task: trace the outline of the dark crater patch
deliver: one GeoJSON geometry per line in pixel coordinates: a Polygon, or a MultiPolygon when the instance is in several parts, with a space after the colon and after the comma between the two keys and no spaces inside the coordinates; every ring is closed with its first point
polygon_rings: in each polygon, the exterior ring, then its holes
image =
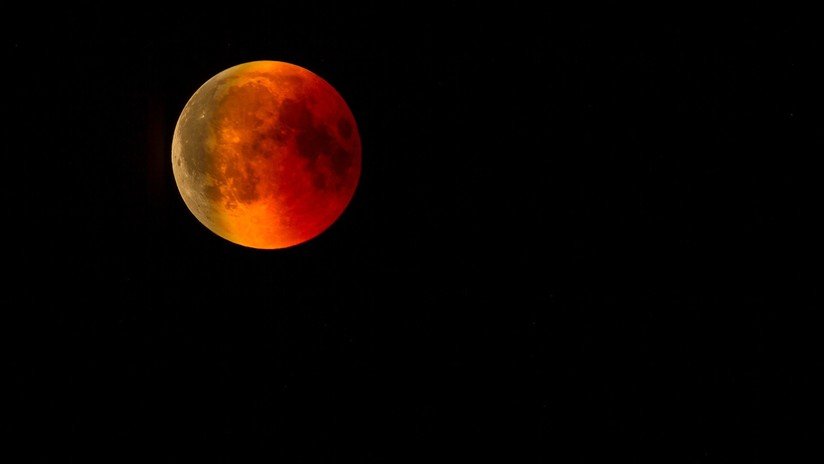
{"type": "Polygon", "coordinates": [[[254,169],[248,164],[246,163],[243,176],[235,182],[237,200],[243,203],[249,203],[257,200],[258,196],[256,187],[259,182],[259,178],[255,173],[254,169]]]}
{"type": "MultiPolygon", "coordinates": [[[[351,163],[351,157],[341,149],[333,133],[334,128],[317,123],[312,114],[305,103],[288,99],[283,101],[281,108],[281,121],[283,125],[293,131],[295,135],[295,141],[298,155],[314,163],[320,155],[328,155],[334,160],[339,157],[345,159],[333,161],[339,164],[341,170],[345,170],[351,163]]],[[[351,138],[353,127],[346,121],[341,119],[336,126],[338,131],[348,131],[351,138]],[[346,123],[341,128],[341,122],[346,123]]]]}
{"type": "Polygon", "coordinates": [[[278,148],[283,144],[283,136],[273,129],[269,132],[264,134],[256,134],[253,138],[251,143],[252,151],[256,156],[261,156],[265,158],[271,158],[276,153],[278,148]]]}
{"type": "Polygon", "coordinates": [[[298,130],[304,130],[312,126],[313,120],[312,114],[307,107],[306,104],[292,99],[285,99],[282,103],[280,117],[283,124],[291,128],[298,130]]]}
{"type": "Polygon", "coordinates": [[[204,188],[204,192],[206,196],[210,201],[215,202],[222,200],[222,195],[219,187],[214,185],[206,185],[204,188]]]}
{"type": "Polygon", "coordinates": [[[345,118],[338,119],[337,128],[339,133],[344,139],[348,140],[352,136],[353,130],[352,124],[345,118]]]}
{"type": "Polygon", "coordinates": [[[332,155],[330,161],[330,166],[333,172],[341,176],[352,166],[354,157],[346,150],[339,146],[335,150],[332,155]]]}
{"type": "Polygon", "coordinates": [[[307,130],[301,131],[296,138],[296,143],[299,155],[308,159],[314,162],[320,154],[327,153],[331,153],[334,143],[334,139],[325,128],[319,127],[312,127],[307,130]]]}
{"type": "Polygon", "coordinates": [[[313,185],[316,189],[321,190],[325,190],[327,183],[326,177],[323,173],[319,172],[315,172],[313,176],[313,185]]]}
{"type": "Polygon", "coordinates": [[[259,178],[255,173],[250,164],[246,163],[242,165],[233,162],[227,164],[225,175],[226,180],[224,184],[228,184],[232,186],[232,191],[234,199],[242,203],[248,203],[252,202],[258,198],[256,187],[259,182],[259,178]]]}

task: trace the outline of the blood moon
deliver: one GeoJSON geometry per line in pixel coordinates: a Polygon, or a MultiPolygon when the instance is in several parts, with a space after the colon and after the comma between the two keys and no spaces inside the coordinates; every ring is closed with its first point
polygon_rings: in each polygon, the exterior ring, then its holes
{"type": "Polygon", "coordinates": [[[275,249],[293,246],[316,237],[338,219],[352,198],[361,173],[361,141],[354,118],[345,101],[330,84],[307,69],[288,63],[273,61],[257,61],[242,64],[226,69],[210,79],[197,90],[185,106],[177,122],[172,143],[172,161],[175,180],[184,202],[196,218],[211,231],[232,242],[252,248],[275,249]]]}

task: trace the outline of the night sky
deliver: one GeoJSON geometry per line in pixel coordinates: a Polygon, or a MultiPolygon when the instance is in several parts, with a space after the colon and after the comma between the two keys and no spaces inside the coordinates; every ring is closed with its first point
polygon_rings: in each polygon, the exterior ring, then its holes
{"type": "Polygon", "coordinates": [[[75,10],[9,14],[2,33],[6,88],[4,133],[6,270],[3,294],[13,440],[25,446],[25,462],[88,462],[94,456],[110,462],[332,463],[459,462],[595,462],[720,463],[820,462],[824,435],[824,340],[821,336],[821,174],[824,42],[799,12],[739,11],[733,16],[698,14],[699,20],[661,14],[654,20],[606,9],[582,14],[513,8],[470,8],[443,1],[441,6],[249,7],[226,4],[227,11],[75,10]],[[317,239],[286,250],[264,251],[240,247],[213,235],[189,213],[179,194],[171,171],[171,139],[180,111],[198,87],[222,69],[253,60],[282,60],[307,68],[333,84],[355,115],[363,145],[363,172],[354,198],[340,219],[317,239]]]}

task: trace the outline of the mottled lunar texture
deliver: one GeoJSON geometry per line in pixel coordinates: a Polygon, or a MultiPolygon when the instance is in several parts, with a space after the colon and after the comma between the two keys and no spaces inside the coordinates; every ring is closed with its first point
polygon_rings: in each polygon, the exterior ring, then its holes
{"type": "Polygon", "coordinates": [[[330,84],[306,69],[285,62],[257,61],[232,67],[214,76],[195,92],[181,113],[175,129],[172,148],[173,173],[183,200],[197,219],[217,235],[243,246],[265,249],[285,248],[310,240],[328,228],[341,214],[353,196],[361,171],[361,143],[355,120],[346,103],[330,84]]]}

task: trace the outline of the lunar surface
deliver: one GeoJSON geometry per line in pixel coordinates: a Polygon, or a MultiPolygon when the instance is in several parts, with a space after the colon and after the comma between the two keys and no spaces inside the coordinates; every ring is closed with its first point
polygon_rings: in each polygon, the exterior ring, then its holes
{"type": "Polygon", "coordinates": [[[361,143],[354,117],[343,99],[330,84],[306,69],[285,62],[257,61],[234,66],[214,76],[195,92],[182,111],[175,129],[172,147],[173,172],[178,188],[187,207],[200,222],[217,235],[243,246],[262,249],[275,249],[293,246],[314,238],[336,221],[353,197],[361,172],[361,143]]]}

